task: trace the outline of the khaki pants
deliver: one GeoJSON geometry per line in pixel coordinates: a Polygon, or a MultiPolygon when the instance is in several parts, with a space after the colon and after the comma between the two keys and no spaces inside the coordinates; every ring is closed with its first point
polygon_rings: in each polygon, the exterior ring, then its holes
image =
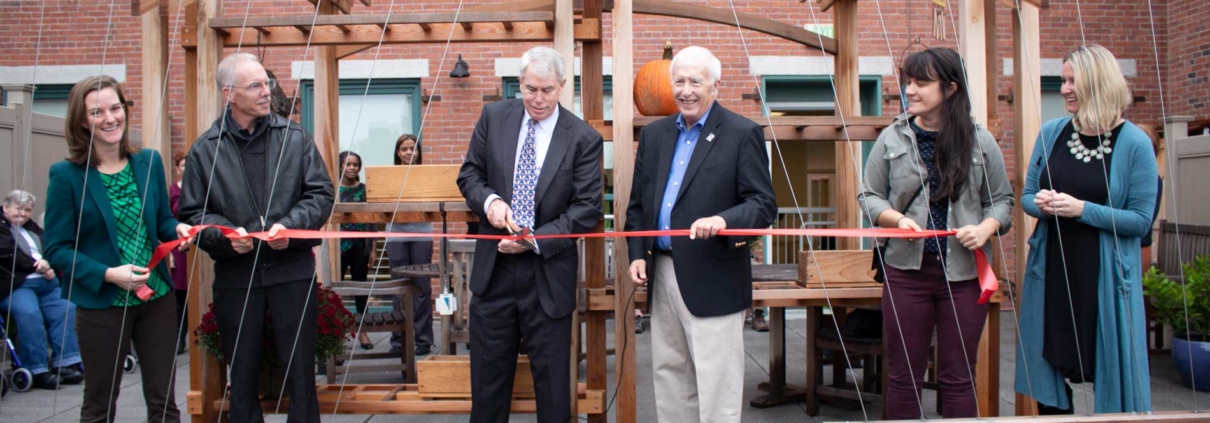
{"type": "Polygon", "coordinates": [[[701,318],[693,315],[687,309],[681,296],[671,257],[656,254],[654,270],[656,282],[653,289],[651,310],[653,369],[658,420],[662,423],[695,423],[700,422],[721,423],[740,422],[741,418],[745,357],[743,342],[744,311],[722,316],[701,318]]]}

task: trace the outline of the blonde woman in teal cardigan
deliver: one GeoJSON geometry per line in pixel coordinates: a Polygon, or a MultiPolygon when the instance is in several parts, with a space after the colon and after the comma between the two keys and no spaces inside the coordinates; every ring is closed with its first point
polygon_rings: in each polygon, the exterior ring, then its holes
{"type": "Polygon", "coordinates": [[[1092,45],[1075,49],[1064,58],[1062,92],[1072,116],[1045,122],[1036,141],[1020,203],[1027,214],[1040,219],[1029,241],[1030,249],[1024,278],[1015,390],[1038,401],[1040,414],[1071,414],[1074,409],[1071,389],[1066,383],[1095,383],[1095,413],[1151,411],[1151,398],[1140,268],[1140,239],[1151,226],[1157,190],[1157,168],[1149,136],[1122,116],[1132,99],[1114,56],[1101,46],[1092,45]]]}
{"type": "Polygon", "coordinates": [[[119,82],[108,76],[87,77],[71,89],[65,127],[70,157],[50,167],[44,235],[46,259],[59,274],[62,294],[77,306],[76,330],[85,371],[84,397],[81,408],[81,423],[114,421],[121,376],[116,365],[128,355],[132,341],[140,359],[148,421],[175,423],[180,421],[172,387],[177,334],[175,297],[166,263],[151,269],[140,267],[149,262],[153,251],[161,242],[187,237],[191,226],[177,222],[170,211],[163,162],[156,150],[138,150],[130,144],[127,131],[127,107],[119,82]],[[143,288],[151,289],[141,298],[137,293],[143,288]]]}

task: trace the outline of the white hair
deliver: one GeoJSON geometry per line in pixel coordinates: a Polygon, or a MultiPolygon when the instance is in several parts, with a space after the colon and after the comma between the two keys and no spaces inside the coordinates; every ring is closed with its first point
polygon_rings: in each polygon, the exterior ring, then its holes
{"type": "Polygon", "coordinates": [[[520,63],[520,74],[523,78],[528,68],[532,65],[536,66],[534,67],[535,75],[541,77],[548,77],[554,75],[561,82],[565,80],[564,75],[565,66],[563,57],[559,52],[549,47],[542,46],[538,46],[530,49],[521,56],[520,63]]]}
{"type": "Polygon", "coordinates": [[[220,90],[225,87],[230,87],[234,85],[235,81],[235,75],[239,64],[246,61],[258,62],[257,58],[252,54],[244,52],[234,53],[225,57],[219,64],[216,74],[216,81],[220,90]]]}
{"type": "Polygon", "coordinates": [[[682,62],[698,64],[704,64],[712,81],[719,81],[721,77],[721,62],[711,51],[703,47],[697,46],[689,46],[679,51],[673,58],[670,65],[670,76],[678,66],[678,62],[682,62]]]}
{"type": "Polygon", "coordinates": [[[6,195],[3,201],[3,205],[11,205],[20,206],[31,205],[36,201],[36,197],[32,194],[23,190],[18,189],[12,191],[6,195]]]}

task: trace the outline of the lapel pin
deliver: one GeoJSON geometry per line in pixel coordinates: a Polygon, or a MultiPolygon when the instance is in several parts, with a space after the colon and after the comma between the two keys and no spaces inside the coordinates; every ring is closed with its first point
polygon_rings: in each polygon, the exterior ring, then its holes
{"type": "Polygon", "coordinates": [[[710,133],[706,138],[707,143],[708,142],[712,142],[715,137],[714,133],[710,133]]]}

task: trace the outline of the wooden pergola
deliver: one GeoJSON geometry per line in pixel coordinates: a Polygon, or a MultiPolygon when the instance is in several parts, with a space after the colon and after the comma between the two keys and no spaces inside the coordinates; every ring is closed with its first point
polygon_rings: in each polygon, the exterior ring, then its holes
{"type": "MultiPolygon", "coordinates": [[[[357,6],[353,0],[307,0],[320,9],[313,26],[311,16],[236,17],[223,17],[222,0],[173,0],[186,2],[181,37],[185,55],[185,139],[191,144],[223,111],[215,76],[223,47],[269,47],[310,45],[314,48],[315,136],[334,181],[338,140],[338,60],[381,44],[443,43],[452,35],[452,42],[490,43],[494,42],[551,43],[567,58],[572,58],[576,41],[582,43],[581,80],[583,117],[617,145],[634,145],[636,130],[654,119],[633,117],[633,14],[663,15],[735,26],[737,17],[729,10],[657,0],[530,0],[465,8],[456,17],[453,12],[393,14],[389,23],[384,16],[352,13],[357,6]],[[613,121],[603,121],[602,16],[608,10],[612,15],[613,121]]],[[[834,56],[838,117],[773,117],[765,127],[766,135],[785,141],[826,142],[872,140],[891,119],[859,116],[858,91],[857,0],[818,0],[821,10],[832,10],[836,38],[821,36],[794,25],[738,13],[741,27],[789,40],[834,56]]],[[[604,240],[586,239],[586,382],[578,387],[573,407],[593,421],[608,414],[606,322],[611,313],[615,320],[616,360],[616,422],[636,422],[634,327],[631,283],[618,283],[607,289],[604,240]]],[[[1027,0],[1019,10],[1011,1],[998,0],[1013,7],[1014,79],[1015,156],[1027,157],[1038,129],[1039,81],[1022,75],[1039,75],[1038,0],[1027,0]]],[[[335,385],[319,386],[320,409],[328,414],[339,399],[340,414],[467,413],[471,401],[425,401],[417,396],[413,385],[347,385],[339,395],[335,385]]],[[[994,108],[995,73],[986,60],[995,57],[994,12],[997,0],[961,0],[968,15],[960,19],[970,86],[988,86],[986,93],[971,93],[977,119],[998,133],[999,121],[994,108]]],[[[166,74],[167,25],[159,16],[159,0],[132,0],[132,13],[142,15],[143,98],[162,98],[158,83],[166,74]]],[[[212,422],[225,404],[222,400],[224,371],[213,356],[191,347],[188,414],[212,422]]],[[[856,201],[857,177],[848,148],[836,148],[837,227],[860,227],[856,201]]],[[[193,284],[188,316],[190,327],[197,327],[211,300],[211,262],[190,260],[201,264],[191,271],[193,284]]],[[[411,203],[392,216],[395,221],[435,221],[443,216],[452,220],[474,220],[466,207],[411,203]]],[[[634,158],[632,148],[614,148],[614,211],[627,209],[634,158]]],[[[385,214],[345,203],[333,211],[340,221],[381,220],[385,214]]],[[[145,144],[167,150],[167,122],[158,134],[144,130],[145,144]]],[[[144,128],[156,127],[154,119],[167,119],[149,107],[144,111],[144,128]]],[[[1018,275],[1024,265],[1025,237],[1017,236],[1018,275]]],[[[1032,401],[1018,395],[1017,414],[1032,414],[1032,401]]],[[[534,412],[534,401],[513,401],[514,412],[534,412]]],[[[837,248],[859,249],[858,240],[841,239],[837,248]]],[[[614,243],[614,257],[627,257],[625,242],[614,243]]],[[[1026,168],[1019,165],[1013,186],[1020,190],[1026,168]]],[[[980,374],[977,383],[998,386],[999,379],[980,374]]],[[[981,404],[984,417],[998,415],[994,404],[981,404]]],[[[574,90],[563,90],[563,106],[571,108],[574,90]]],[[[626,275],[626,260],[617,260],[615,274],[626,275]]],[[[1107,418],[1070,418],[1061,421],[1119,421],[1107,418]]],[[[625,213],[616,213],[615,226],[624,227],[625,213]]],[[[1173,415],[1165,421],[1191,421],[1187,415],[1173,415]]],[[[1025,228],[1024,217],[1017,211],[1015,225],[1025,228]]],[[[567,60],[567,74],[572,74],[572,60],[567,60]]]]}

